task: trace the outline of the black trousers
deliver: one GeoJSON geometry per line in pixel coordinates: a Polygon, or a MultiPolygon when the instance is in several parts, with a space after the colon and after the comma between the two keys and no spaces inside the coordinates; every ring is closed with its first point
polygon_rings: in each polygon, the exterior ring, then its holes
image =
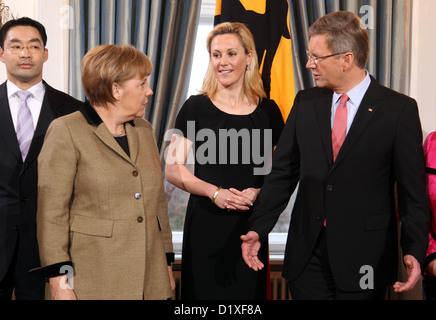
{"type": "Polygon", "coordinates": [[[291,296],[293,300],[382,300],[386,297],[387,288],[371,290],[367,290],[356,292],[346,292],[341,290],[336,284],[330,268],[327,246],[326,235],[326,230],[324,227],[320,235],[311,257],[306,267],[300,276],[296,279],[289,282],[291,296]]]}
{"type": "Polygon", "coordinates": [[[11,300],[13,293],[16,300],[44,300],[45,296],[45,280],[43,277],[30,273],[28,265],[25,261],[26,253],[20,246],[18,240],[12,261],[5,276],[0,281],[0,300],[11,300]]]}
{"type": "Polygon", "coordinates": [[[422,280],[423,294],[423,300],[436,300],[436,278],[431,277],[426,275],[424,275],[422,280]]]}

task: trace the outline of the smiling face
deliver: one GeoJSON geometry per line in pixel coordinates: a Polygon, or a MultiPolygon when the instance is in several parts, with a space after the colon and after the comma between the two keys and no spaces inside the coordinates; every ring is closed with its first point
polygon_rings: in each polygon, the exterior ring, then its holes
{"type": "Polygon", "coordinates": [[[30,26],[17,26],[10,29],[8,32],[4,42],[4,50],[0,50],[0,61],[5,63],[8,79],[22,89],[27,89],[41,81],[43,72],[43,64],[48,60],[48,52],[46,48],[44,48],[43,41],[37,29],[30,26]]]}
{"type": "Polygon", "coordinates": [[[247,65],[249,65],[251,61],[252,53],[246,54],[246,53],[240,41],[236,35],[230,33],[228,34],[217,35],[211,42],[211,50],[210,59],[214,72],[219,84],[219,87],[224,88],[241,87],[243,83],[247,65]]]}
{"type": "Polygon", "coordinates": [[[132,120],[136,117],[143,117],[145,112],[145,108],[149,98],[153,93],[147,81],[147,77],[143,79],[138,76],[134,78],[124,82],[117,88],[118,100],[120,106],[121,106],[120,110],[123,114],[128,120],[132,120]]]}

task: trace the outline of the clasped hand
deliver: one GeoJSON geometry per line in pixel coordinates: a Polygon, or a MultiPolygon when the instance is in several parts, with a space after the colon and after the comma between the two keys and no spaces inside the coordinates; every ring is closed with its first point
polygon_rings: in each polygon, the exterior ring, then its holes
{"type": "Polygon", "coordinates": [[[221,189],[218,193],[214,202],[219,208],[224,209],[243,212],[249,210],[253,205],[258,195],[260,189],[250,188],[240,191],[234,188],[227,189],[221,189]]]}

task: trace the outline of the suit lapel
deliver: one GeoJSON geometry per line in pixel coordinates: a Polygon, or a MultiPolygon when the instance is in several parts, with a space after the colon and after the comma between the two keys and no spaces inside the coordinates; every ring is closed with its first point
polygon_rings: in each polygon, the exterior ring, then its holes
{"type": "Polygon", "coordinates": [[[130,154],[130,158],[133,163],[136,163],[137,158],[139,150],[139,138],[137,130],[134,129],[130,123],[126,123],[126,133],[128,137],[128,142],[130,154]]]}
{"type": "Polygon", "coordinates": [[[371,84],[366,93],[364,97],[353,121],[352,125],[340,150],[337,157],[332,169],[334,169],[344,158],[347,154],[352,148],[355,143],[365,130],[380,108],[380,104],[376,102],[381,99],[380,89],[380,85],[372,78],[371,84]]]}
{"type": "Polygon", "coordinates": [[[10,111],[8,98],[7,91],[6,82],[0,86],[0,139],[2,139],[4,143],[17,160],[17,162],[22,163],[22,158],[17,139],[15,129],[13,124],[12,117],[10,111]]]}
{"type": "Polygon", "coordinates": [[[128,139],[130,158],[114,138],[94,108],[90,105],[89,101],[85,101],[85,102],[80,111],[85,118],[87,122],[95,128],[94,133],[100,141],[104,144],[114,152],[124,159],[130,163],[134,164],[138,153],[139,147],[139,138],[137,132],[133,129],[134,125],[133,121],[126,123],[126,132],[128,139]]]}
{"type": "Polygon", "coordinates": [[[315,106],[317,117],[318,125],[320,129],[321,137],[322,142],[327,159],[327,160],[331,165],[333,154],[332,150],[331,131],[331,108],[333,91],[326,89],[324,89],[322,94],[323,94],[322,98],[316,101],[315,106]]]}
{"type": "Polygon", "coordinates": [[[105,145],[117,154],[126,160],[126,161],[131,162],[131,160],[127,154],[126,154],[122,148],[114,138],[107,128],[105,124],[103,122],[95,129],[94,133],[105,145]]]}
{"type": "Polygon", "coordinates": [[[45,82],[45,93],[42,105],[40,114],[29,151],[25,161],[25,167],[31,162],[35,160],[38,156],[43,144],[46,132],[50,124],[55,118],[55,110],[58,106],[58,102],[54,99],[50,98],[52,89],[45,82]]]}

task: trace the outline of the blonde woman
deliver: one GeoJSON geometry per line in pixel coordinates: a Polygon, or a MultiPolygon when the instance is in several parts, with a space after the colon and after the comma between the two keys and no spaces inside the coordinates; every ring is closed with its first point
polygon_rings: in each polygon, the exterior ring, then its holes
{"type": "Polygon", "coordinates": [[[268,173],[268,160],[282,130],[283,120],[279,109],[273,101],[266,98],[259,72],[258,63],[253,36],[245,25],[238,23],[223,23],[215,27],[210,33],[207,40],[207,46],[210,56],[210,61],[201,94],[189,98],[184,104],[177,117],[174,134],[166,158],[166,179],[178,187],[190,193],[185,222],[182,261],[182,299],[266,299],[266,271],[255,273],[247,267],[241,257],[241,242],[239,237],[247,228],[248,220],[262,184],[264,175],[268,173]],[[186,166],[188,152],[194,150],[195,170],[193,174],[186,166]]]}

